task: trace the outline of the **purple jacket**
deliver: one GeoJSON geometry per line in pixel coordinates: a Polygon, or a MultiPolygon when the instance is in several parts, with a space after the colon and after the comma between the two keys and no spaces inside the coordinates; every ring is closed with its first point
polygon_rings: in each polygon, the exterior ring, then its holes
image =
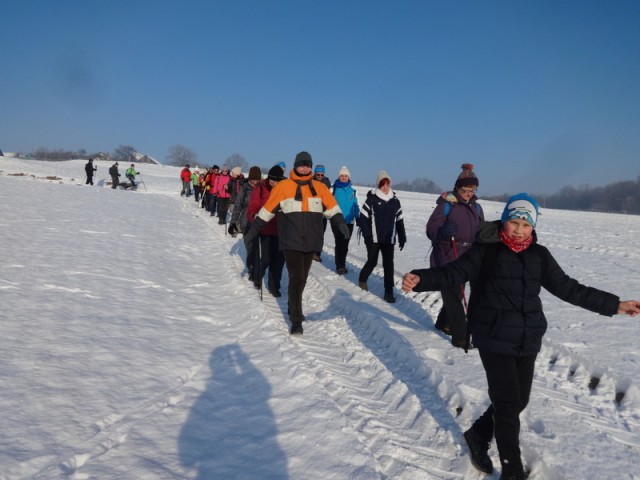
{"type": "Polygon", "coordinates": [[[430,258],[430,267],[439,267],[453,261],[456,257],[450,236],[444,236],[442,230],[450,223],[456,224],[455,233],[456,248],[458,257],[465,253],[475,241],[477,227],[484,221],[484,213],[481,206],[476,203],[478,197],[474,196],[466,205],[455,192],[445,192],[438,198],[436,207],[427,222],[426,231],[427,236],[432,242],[432,252],[430,258]],[[448,210],[447,216],[444,211],[448,210]]]}

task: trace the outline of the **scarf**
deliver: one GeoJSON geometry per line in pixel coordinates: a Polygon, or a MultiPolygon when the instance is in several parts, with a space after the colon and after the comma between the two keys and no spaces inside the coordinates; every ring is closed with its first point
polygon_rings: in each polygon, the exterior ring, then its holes
{"type": "Polygon", "coordinates": [[[380,190],[376,188],[373,193],[379,198],[387,202],[391,200],[392,199],[394,195],[392,190],[391,190],[386,194],[380,190]]]}
{"type": "Polygon", "coordinates": [[[303,198],[302,195],[301,186],[308,185],[310,190],[313,197],[315,197],[317,194],[313,186],[312,177],[306,180],[302,180],[292,179],[297,185],[295,196],[295,200],[301,202],[303,198]]]}
{"type": "Polygon", "coordinates": [[[522,242],[518,242],[513,238],[508,236],[504,230],[500,230],[500,238],[501,242],[507,246],[511,250],[516,253],[519,253],[525,250],[532,244],[533,240],[533,236],[531,236],[526,240],[522,242]]]}
{"type": "Polygon", "coordinates": [[[351,182],[350,180],[346,182],[342,182],[338,180],[337,179],[334,183],[333,187],[334,189],[339,188],[345,188],[351,186],[351,182]]]}

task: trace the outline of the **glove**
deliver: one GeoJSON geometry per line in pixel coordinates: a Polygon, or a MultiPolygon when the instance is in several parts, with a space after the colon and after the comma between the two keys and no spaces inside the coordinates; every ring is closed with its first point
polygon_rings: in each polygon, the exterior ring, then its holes
{"type": "Polygon", "coordinates": [[[244,236],[244,242],[248,252],[250,250],[250,246],[259,234],[260,230],[267,224],[262,218],[257,217],[248,231],[244,236]]]}
{"type": "Polygon", "coordinates": [[[449,239],[457,233],[457,228],[458,230],[457,224],[453,222],[446,222],[441,229],[440,234],[442,239],[447,240],[449,239]]]}
{"type": "Polygon", "coordinates": [[[351,233],[349,229],[345,223],[341,221],[338,225],[338,229],[342,235],[343,235],[344,239],[348,241],[350,239],[351,233]]]}
{"type": "Polygon", "coordinates": [[[232,235],[232,236],[237,234],[238,230],[236,224],[231,223],[229,226],[228,231],[229,234],[232,235]]]}
{"type": "Polygon", "coordinates": [[[399,250],[402,251],[405,245],[405,242],[400,242],[399,245],[399,250]]]}

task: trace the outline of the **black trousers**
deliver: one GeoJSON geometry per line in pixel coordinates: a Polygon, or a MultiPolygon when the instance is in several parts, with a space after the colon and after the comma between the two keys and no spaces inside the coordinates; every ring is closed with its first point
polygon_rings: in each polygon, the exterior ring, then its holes
{"type": "Polygon", "coordinates": [[[480,350],[479,354],[487,377],[489,397],[492,403],[482,416],[477,419],[473,425],[474,431],[483,439],[488,442],[495,437],[504,476],[522,474],[523,470],[519,442],[520,424],[519,415],[527,406],[530,396],[535,365],[536,355],[524,356],[503,355],[480,350]]]}
{"type": "Polygon", "coordinates": [[[227,224],[227,214],[229,209],[230,199],[231,198],[227,198],[213,197],[217,198],[217,202],[218,224],[227,224]]]}
{"type": "Polygon", "coordinates": [[[289,277],[288,294],[288,298],[289,314],[291,322],[301,322],[305,320],[302,309],[302,297],[315,252],[304,252],[292,250],[284,250],[283,253],[289,277]]]}
{"type": "Polygon", "coordinates": [[[441,329],[446,326],[449,326],[453,341],[462,341],[466,340],[467,326],[467,321],[462,302],[462,291],[460,286],[441,290],[443,305],[436,322],[437,327],[441,329]]]}
{"type": "MultiPolygon", "coordinates": [[[[282,252],[279,247],[279,238],[275,235],[259,235],[259,247],[256,242],[252,251],[253,258],[250,268],[247,264],[255,279],[261,279],[268,269],[267,286],[269,290],[280,290],[282,274],[284,267],[285,260],[282,252]]],[[[247,221],[248,226],[252,225],[247,221]]]]}
{"type": "MultiPolygon", "coordinates": [[[[346,258],[348,251],[348,247],[351,236],[346,240],[342,234],[332,222],[331,226],[335,241],[335,259],[336,269],[346,268],[346,258]]],[[[348,224],[347,227],[349,228],[350,234],[352,234],[354,226],[353,224],[348,224]]]]}
{"type": "Polygon", "coordinates": [[[384,285],[385,293],[389,293],[393,291],[394,281],[394,244],[381,244],[373,243],[367,245],[367,261],[361,271],[359,277],[359,282],[366,282],[368,278],[377,264],[379,255],[381,253],[382,257],[384,276],[384,285]]]}

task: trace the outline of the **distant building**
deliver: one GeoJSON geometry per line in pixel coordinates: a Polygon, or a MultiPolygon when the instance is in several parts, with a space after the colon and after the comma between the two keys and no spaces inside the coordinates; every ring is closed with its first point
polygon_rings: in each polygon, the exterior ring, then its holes
{"type": "Polygon", "coordinates": [[[161,163],[154,158],[150,156],[136,152],[134,152],[134,158],[136,162],[141,163],[153,164],[160,165],[161,163]]]}
{"type": "Polygon", "coordinates": [[[92,155],[89,157],[95,160],[108,161],[110,162],[113,161],[112,157],[109,155],[103,152],[99,152],[97,153],[92,155]]]}

